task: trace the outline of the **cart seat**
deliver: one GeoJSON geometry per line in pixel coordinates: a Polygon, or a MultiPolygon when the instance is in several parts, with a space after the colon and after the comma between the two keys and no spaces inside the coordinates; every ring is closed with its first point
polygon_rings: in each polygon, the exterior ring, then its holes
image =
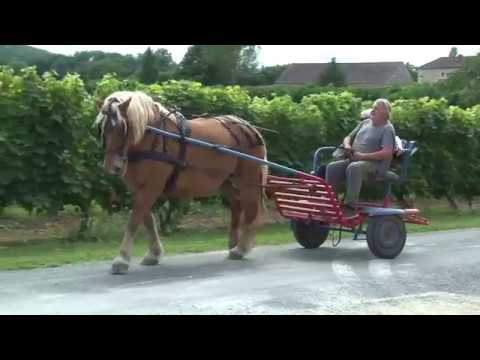
{"type": "Polygon", "coordinates": [[[414,141],[401,140],[403,145],[404,151],[401,155],[395,156],[392,162],[392,167],[398,168],[399,174],[394,171],[390,169],[382,176],[376,179],[376,181],[383,182],[387,184],[393,184],[402,183],[408,181],[410,165],[411,165],[411,158],[418,149],[416,142],[414,141]]]}

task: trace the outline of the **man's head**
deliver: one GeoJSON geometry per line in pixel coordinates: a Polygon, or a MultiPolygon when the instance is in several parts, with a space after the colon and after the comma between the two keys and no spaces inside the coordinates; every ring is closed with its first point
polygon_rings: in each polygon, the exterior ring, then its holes
{"type": "Polygon", "coordinates": [[[371,114],[371,118],[375,125],[376,124],[382,124],[389,120],[391,116],[391,106],[388,100],[384,99],[377,99],[374,103],[373,108],[371,114]]]}

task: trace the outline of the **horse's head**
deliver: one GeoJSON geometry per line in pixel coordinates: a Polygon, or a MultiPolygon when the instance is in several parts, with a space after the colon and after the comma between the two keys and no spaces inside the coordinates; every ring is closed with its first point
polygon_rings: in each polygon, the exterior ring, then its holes
{"type": "Polygon", "coordinates": [[[141,92],[134,92],[122,91],[113,93],[106,100],[101,102],[97,105],[99,113],[94,124],[97,128],[100,137],[106,152],[104,162],[104,168],[112,174],[124,176],[127,170],[127,157],[129,148],[139,144],[143,138],[148,125],[152,124],[160,113],[164,114],[169,112],[159,104],[155,103],[151,97],[141,92]]]}
{"type": "Polygon", "coordinates": [[[105,101],[98,105],[99,114],[95,123],[97,127],[99,136],[105,149],[105,156],[103,165],[105,169],[112,174],[122,176],[126,173],[127,154],[131,139],[129,135],[129,129],[127,117],[128,111],[132,98],[130,97],[123,101],[115,97],[108,97],[105,101]]]}

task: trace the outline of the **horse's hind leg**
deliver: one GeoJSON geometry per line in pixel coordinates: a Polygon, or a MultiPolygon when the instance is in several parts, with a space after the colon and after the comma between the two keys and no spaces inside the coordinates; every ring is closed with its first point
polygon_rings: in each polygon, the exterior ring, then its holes
{"type": "Polygon", "coordinates": [[[164,252],[164,249],[159,236],[154,215],[150,211],[150,213],[146,215],[144,220],[144,224],[150,236],[150,241],[149,250],[143,259],[141,265],[149,266],[158,264],[164,252]]]}
{"type": "Polygon", "coordinates": [[[240,227],[242,215],[242,209],[239,201],[237,199],[231,206],[231,221],[229,237],[229,249],[233,249],[237,245],[240,240],[241,235],[241,231],[240,227]]]}
{"type": "Polygon", "coordinates": [[[237,244],[234,248],[229,251],[229,259],[241,259],[248,254],[255,244],[256,238],[256,230],[258,218],[260,214],[261,204],[261,194],[258,189],[253,187],[254,188],[245,188],[240,194],[240,202],[243,213],[243,220],[240,227],[241,235],[237,244]]]}
{"type": "Polygon", "coordinates": [[[242,209],[239,197],[238,191],[230,182],[226,182],[222,187],[222,191],[228,201],[231,212],[231,218],[229,234],[229,249],[233,248],[238,244],[241,234],[240,230],[240,226],[242,215],[242,209]]]}

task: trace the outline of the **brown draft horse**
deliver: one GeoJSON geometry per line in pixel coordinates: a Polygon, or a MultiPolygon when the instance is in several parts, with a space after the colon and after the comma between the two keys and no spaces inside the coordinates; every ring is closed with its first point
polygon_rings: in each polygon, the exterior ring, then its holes
{"type": "Polygon", "coordinates": [[[148,251],[140,264],[145,265],[154,265],[158,264],[164,251],[151,209],[158,198],[162,197],[178,199],[187,199],[209,197],[220,191],[224,193],[229,201],[231,210],[231,220],[229,236],[229,259],[241,259],[254,247],[256,224],[262,206],[263,188],[267,181],[268,168],[258,163],[219,153],[211,149],[204,148],[156,135],[145,130],[148,125],[212,143],[224,145],[262,159],[266,159],[266,148],[264,140],[258,131],[246,121],[235,116],[207,117],[184,121],[142,92],[116,92],[99,104],[99,113],[95,122],[101,136],[105,149],[104,167],[108,172],[122,177],[133,194],[133,208],[120,250],[120,255],[114,259],[112,266],[112,274],[122,274],[127,272],[130,264],[135,233],[143,222],[150,235],[151,239],[148,251]]]}

